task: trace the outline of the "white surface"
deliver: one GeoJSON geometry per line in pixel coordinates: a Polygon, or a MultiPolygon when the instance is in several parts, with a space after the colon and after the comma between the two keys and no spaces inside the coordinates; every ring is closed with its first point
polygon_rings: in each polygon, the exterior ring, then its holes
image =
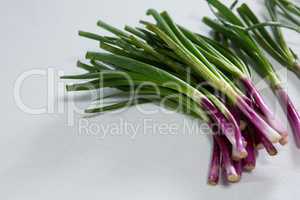
{"type": "MultiPolygon", "coordinates": [[[[108,199],[153,199],[192,200],[208,198],[217,199],[255,199],[260,200],[293,199],[300,194],[298,187],[300,183],[300,152],[291,141],[287,147],[279,147],[280,152],[277,157],[271,158],[262,153],[258,161],[257,167],[253,173],[244,175],[242,181],[237,185],[211,187],[206,185],[206,180],[210,154],[210,142],[207,136],[199,134],[187,136],[187,131],[183,124],[192,124],[194,120],[186,116],[174,113],[167,114],[153,105],[147,105],[143,107],[148,110],[159,109],[155,114],[145,116],[135,108],[120,114],[110,114],[86,120],[99,125],[116,124],[122,119],[140,127],[134,140],[129,137],[126,131],[120,132],[120,136],[108,136],[102,140],[95,136],[81,135],[77,126],[82,116],[76,115],[74,126],[68,126],[67,100],[56,92],[49,98],[55,102],[54,112],[40,115],[33,115],[23,112],[16,104],[14,97],[14,83],[23,72],[33,69],[42,69],[53,68],[57,84],[58,70],[68,73],[75,73],[75,60],[83,57],[85,50],[98,48],[95,42],[82,39],[77,36],[77,30],[99,31],[95,24],[99,18],[120,27],[126,24],[135,25],[140,18],[144,18],[146,8],[167,9],[178,22],[206,34],[206,27],[201,24],[201,16],[210,14],[205,1],[197,0],[176,1],[172,0],[108,0],[87,0],[83,1],[59,0],[46,1],[32,0],[1,0],[0,14],[1,29],[0,36],[1,73],[1,108],[2,114],[0,140],[0,200],[27,199],[108,199]],[[150,119],[150,125],[161,124],[176,125],[173,135],[159,135],[156,130],[143,132],[145,125],[142,118],[150,119]],[[65,105],[64,112],[58,112],[58,105],[65,105]]],[[[44,107],[47,103],[47,78],[43,76],[33,76],[26,80],[22,86],[21,92],[22,98],[27,105],[34,107],[44,107]]],[[[282,79],[288,80],[288,92],[299,108],[299,81],[293,74],[283,71],[282,79]]],[[[298,54],[300,41],[298,35],[288,32],[288,40],[298,54]]],[[[272,107],[278,107],[277,102],[268,89],[263,92],[272,107]]],[[[78,105],[87,105],[90,99],[89,95],[80,95],[75,99],[78,105]]],[[[253,9],[260,10],[262,1],[249,1],[253,9]]],[[[283,119],[282,111],[278,110],[279,116],[283,119]]],[[[111,128],[105,133],[112,133],[111,128]]],[[[259,86],[266,86],[263,82],[259,86]]]]}

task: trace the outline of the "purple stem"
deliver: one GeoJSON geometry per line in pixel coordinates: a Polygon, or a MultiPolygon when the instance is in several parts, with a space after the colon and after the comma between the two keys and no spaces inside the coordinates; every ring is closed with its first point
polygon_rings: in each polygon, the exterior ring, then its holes
{"type": "MultiPolygon", "coordinates": [[[[230,112],[232,115],[232,116],[235,120],[237,124],[237,128],[238,126],[241,132],[245,127],[241,127],[242,119],[241,121],[241,116],[238,109],[234,106],[230,106],[229,104],[228,108],[229,107],[230,112]]],[[[245,139],[242,134],[241,136],[243,144],[243,145],[245,148],[247,144],[245,139]]]]}
{"type": "Polygon", "coordinates": [[[219,180],[220,169],[221,155],[220,149],[215,139],[213,139],[213,149],[211,161],[209,173],[208,179],[208,183],[211,185],[217,185],[219,180]]]}
{"type": "Polygon", "coordinates": [[[213,137],[215,138],[215,139],[218,144],[219,147],[222,155],[222,166],[225,171],[227,179],[230,182],[235,182],[239,181],[239,177],[236,171],[232,161],[231,158],[226,140],[224,137],[217,135],[213,137]]]}
{"type": "Polygon", "coordinates": [[[245,148],[246,147],[245,140],[242,135],[241,133],[240,126],[240,120],[239,115],[237,109],[233,109],[234,113],[231,112],[231,109],[230,111],[226,116],[228,121],[232,123],[235,129],[235,138],[237,143],[237,147],[236,148],[232,148],[232,159],[238,161],[246,157],[247,157],[247,152],[245,148]],[[242,154],[241,154],[239,150],[243,151],[242,152],[242,154]]]}
{"type": "Polygon", "coordinates": [[[236,104],[241,111],[248,120],[250,122],[267,137],[271,142],[275,143],[279,142],[281,138],[282,138],[280,134],[279,134],[262,119],[249,105],[244,101],[242,97],[239,97],[237,100],[236,104]]]}
{"type": "Polygon", "coordinates": [[[300,117],[298,112],[294,106],[288,95],[284,90],[282,87],[278,86],[275,89],[274,87],[275,93],[279,98],[280,100],[280,102],[286,113],[291,126],[294,134],[296,144],[300,149],[300,117]]]}
{"type": "Polygon", "coordinates": [[[230,121],[208,100],[209,99],[204,98],[203,98],[201,102],[202,107],[206,110],[211,117],[213,121],[217,123],[217,124],[220,128],[223,134],[225,135],[232,145],[233,158],[237,160],[244,158],[247,156],[247,152],[243,144],[243,140],[242,139],[240,130],[235,120],[232,116],[229,116],[230,121]]]}
{"type": "MultiPolygon", "coordinates": [[[[261,96],[253,84],[251,80],[247,79],[242,79],[243,85],[244,85],[246,89],[248,94],[253,98],[256,104],[259,108],[259,110],[263,115],[272,128],[273,128],[285,138],[288,134],[287,135],[287,130],[284,128],[283,127],[279,120],[277,120],[274,114],[268,107],[265,103],[261,96]]],[[[284,140],[280,142],[282,143],[287,140],[284,140]]]]}
{"type": "Polygon", "coordinates": [[[260,109],[258,105],[257,106],[256,102],[255,102],[251,99],[247,97],[249,96],[244,96],[243,98],[246,103],[252,108],[255,110],[260,111],[260,109]]]}
{"type": "Polygon", "coordinates": [[[243,132],[243,136],[245,137],[247,144],[247,145],[246,149],[248,153],[248,156],[244,159],[242,160],[243,168],[248,171],[251,171],[255,168],[256,164],[256,158],[254,142],[252,135],[253,133],[252,129],[248,128],[247,129],[247,130],[243,132]]]}
{"type": "Polygon", "coordinates": [[[239,177],[239,181],[241,178],[243,169],[242,166],[242,161],[233,161],[233,164],[235,168],[236,172],[239,177]]]}
{"type": "Polygon", "coordinates": [[[277,149],[275,147],[272,143],[261,131],[256,128],[257,127],[251,126],[253,127],[250,127],[255,135],[258,141],[259,142],[261,143],[268,153],[269,155],[274,156],[278,153],[277,149]]]}

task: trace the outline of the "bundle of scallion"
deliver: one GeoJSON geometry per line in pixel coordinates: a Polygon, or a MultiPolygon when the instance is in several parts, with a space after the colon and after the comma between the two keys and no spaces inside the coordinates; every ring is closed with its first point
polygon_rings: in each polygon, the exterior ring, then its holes
{"type": "MultiPolygon", "coordinates": [[[[266,78],[272,89],[279,99],[283,107],[287,114],[289,121],[294,133],[296,144],[300,147],[300,116],[288,95],[283,88],[282,83],[275,71],[272,65],[258,44],[260,41],[262,45],[269,45],[270,43],[274,43],[273,39],[268,37],[268,35],[262,27],[266,25],[278,26],[278,23],[259,23],[258,19],[253,16],[245,4],[238,8],[239,13],[241,16],[250,26],[247,27],[237,15],[229,8],[217,0],[208,0],[208,3],[218,11],[215,13],[219,20],[213,20],[207,17],[203,18],[204,23],[211,27],[214,30],[230,40],[233,44],[245,53],[252,59],[256,66],[256,70],[262,77],[266,78]],[[254,36],[248,32],[256,29],[254,36]]],[[[279,50],[275,50],[275,46],[269,46],[265,48],[270,50],[274,49],[274,53],[282,52],[286,52],[283,46],[277,45],[279,50]]],[[[287,58],[282,55],[285,62],[287,62],[287,58]]]]}
{"type": "Polygon", "coordinates": [[[134,28],[126,25],[124,31],[111,26],[101,21],[96,24],[114,35],[112,36],[104,36],[88,32],[80,31],[78,35],[100,42],[100,47],[110,53],[96,52],[87,52],[86,57],[90,64],[78,62],[78,66],[88,72],[81,75],[62,76],[66,79],[87,80],[86,82],[67,85],[67,91],[97,90],[104,87],[116,88],[120,92],[104,97],[100,97],[87,109],[85,113],[99,113],[150,102],[157,103],[163,102],[163,106],[191,115],[200,119],[211,127],[214,142],[212,160],[208,179],[210,184],[217,184],[221,169],[224,170],[226,179],[230,182],[236,182],[240,180],[243,169],[249,171],[254,169],[256,161],[256,149],[263,147],[271,155],[275,155],[277,151],[274,144],[279,142],[284,145],[287,141],[287,132],[265,103],[252,82],[247,64],[239,57],[237,53],[215,40],[193,32],[182,26],[176,24],[166,11],[159,13],[155,10],[151,9],[146,13],[154,17],[156,23],[141,21],[143,28],[134,28]],[[102,104],[103,99],[112,97],[125,97],[126,99],[106,106],[102,104]]]}

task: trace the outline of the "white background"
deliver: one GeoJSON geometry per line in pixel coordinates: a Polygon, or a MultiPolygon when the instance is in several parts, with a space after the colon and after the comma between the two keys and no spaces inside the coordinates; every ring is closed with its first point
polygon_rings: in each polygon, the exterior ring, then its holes
{"type": "MultiPolygon", "coordinates": [[[[151,115],[145,115],[134,108],[120,114],[109,114],[87,119],[91,123],[102,125],[118,123],[123,119],[134,125],[144,127],[143,118],[150,120],[149,124],[174,124],[179,127],[170,135],[160,135],[155,131],[139,132],[133,140],[124,132],[120,132],[121,136],[107,136],[102,140],[94,136],[80,135],[78,124],[82,116],[75,114],[73,126],[68,126],[68,106],[67,96],[57,94],[58,70],[68,73],[78,73],[74,66],[77,59],[83,58],[86,50],[97,49],[97,43],[77,37],[77,33],[79,29],[97,32],[96,21],[102,19],[119,27],[125,24],[135,25],[139,19],[145,18],[146,8],[167,9],[176,21],[202,33],[207,33],[207,29],[201,22],[201,17],[211,14],[204,0],[110,0],[106,1],[102,0],[53,0],[49,1],[33,0],[1,0],[0,13],[1,96],[0,167],[0,200],[27,199],[104,199],[108,200],[119,199],[127,200],[142,199],[153,199],[192,200],[208,198],[213,199],[255,199],[260,200],[273,199],[296,199],[300,194],[300,150],[296,149],[292,139],[288,146],[279,147],[279,156],[271,158],[261,151],[257,166],[253,173],[243,175],[242,181],[238,184],[213,187],[206,185],[206,180],[211,146],[209,137],[204,135],[187,136],[184,124],[192,124],[192,118],[176,113],[166,113],[151,104],[143,107],[148,110],[159,110],[151,115]],[[46,70],[51,67],[55,74],[54,95],[50,95],[49,102],[54,101],[54,112],[37,115],[25,113],[18,107],[14,99],[14,90],[15,82],[22,73],[34,69],[46,70]],[[58,112],[58,105],[65,105],[64,112],[58,112]]],[[[23,82],[21,89],[21,98],[28,107],[41,108],[47,106],[47,76],[32,76],[23,82]]],[[[276,69],[280,70],[283,81],[288,79],[287,90],[299,109],[299,81],[292,73],[286,72],[274,61],[276,69]]],[[[300,41],[298,34],[286,32],[290,46],[298,53],[300,41]]],[[[268,89],[262,92],[270,106],[277,108],[279,104],[268,89]]],[[[86,106],[90,99],[89,95],[79,94],[75,98],[76,105],[86,106]]],[[[263,1],[259,0],[248,0],[250,6],[260,13],[263,1]]],[[[284,116],[280,109],[275,110],[285,124],[284,116]]],[[[266,83],[260,82],[258,87],[264,87],[266,83]]]]}

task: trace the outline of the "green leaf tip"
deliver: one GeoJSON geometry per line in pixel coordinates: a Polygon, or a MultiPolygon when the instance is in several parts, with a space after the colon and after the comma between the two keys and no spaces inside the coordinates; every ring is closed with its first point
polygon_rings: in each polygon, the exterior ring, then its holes
{"type": "Polygon", "coordinates": [[[146,13],[148,15],[159,15],[159,14],[155,9],[151,8],[147,10],[146,13]]]}

